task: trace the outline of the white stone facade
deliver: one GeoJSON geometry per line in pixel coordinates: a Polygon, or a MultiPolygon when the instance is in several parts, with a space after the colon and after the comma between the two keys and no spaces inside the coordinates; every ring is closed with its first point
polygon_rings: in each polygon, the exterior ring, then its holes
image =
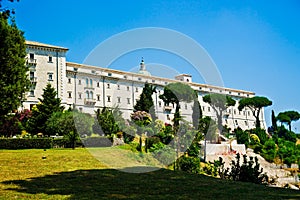
{"type": "MultiPolygon", "coordinates": [[[[34,84],[30,92],[26,95],[26,99],[23,103],[23,108],[31,109],[33,105],[37,104],[47,83],[50,83],[58,92],[58,97],[62,99],[62,104],[67,108],[71,107],[83,112],[93,114],[99,108],[117,106],[122,112],[124,118],[129,119],[129,118],[146,82],[155,85],[157,92],[153,96],[155,111],[158,118],[166,122],[172,122],[174,110],[173,106],[166,106],[159,96],[163,91],[164,86],[170,83],[177,82],[183,82],[191,86],[194,90],[198,91],[198,98],[201,105],[204,116],[209,116],[216,120],[215,113],[208,103],[203,102],[202,96],[211,93],[220,93],[229,95],[237,101],[237,104],[233,107],[228,108],[223,120],[223,124],[228,126],[232,130],[238,127],[244,129],[255,128],[255,119],[252,113],[248,108],[241,111],[238,110],[238,100],[242,98],[252,97],[256,94],[252,92],[196,83],[192,82],[192,76],[184,74],[175,77],[175,79],[170,79],[152,76],[145,72],[145,65],[142,60],[141,65],[142,73],[134,73],[69,62],[66,61],[66,56],[67,48],[60,47],[34,42],[27,41],[27,63],[30,68],[30,78],[34,84]]],[[[181,103],[181,113],[187,121],[191,121],[193,103],[181,103]]],[[[260,116],[263,128],[266,128],[263,109],[260,116]]]]}

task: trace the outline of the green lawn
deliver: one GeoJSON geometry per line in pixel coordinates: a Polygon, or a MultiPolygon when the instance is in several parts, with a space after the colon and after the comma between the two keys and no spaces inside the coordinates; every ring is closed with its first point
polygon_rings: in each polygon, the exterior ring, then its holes
{"type": "Polygon", "coordinates": [[[41,150],[0,150],[0,199],[240,199],[300,199],[300,192],[292,190],[275,188],[270,188],[265,186],[246,183],[221,180],[201,175],[188,174],[183,172],[171,171],[166,169],[162,169],[146,173],[127,173],[117,170],[109,168],[98,160],[103,152],[102,157],[104,159],[111,157],[117,158],[126,163],[131,159],[134,164],[126,167],[134,169],[134,165],[146,166],[156,164],[151,159],[147,158],[137,159],[139,155],[124,155],[124,151],[120,152],[117,148],[104,148],[97,150],[99,158],[95,159],[86,149],[78,149],[74,150],[64,149],[53,149],[45,151],[41,150]],[[46,159],[41,158],[46,155],[46,159]]]}

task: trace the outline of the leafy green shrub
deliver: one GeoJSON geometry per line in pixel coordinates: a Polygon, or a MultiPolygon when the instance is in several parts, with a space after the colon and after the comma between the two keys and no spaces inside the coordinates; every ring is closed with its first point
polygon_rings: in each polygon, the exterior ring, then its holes
{"type": "Polygon", "coordinates": [[[249,133],[245,131],[244,131],[240,128],[238,128],[234,130],[235,135],[236,135],[238,145],[239,144],[245,144],[247,146],[249,143],[249,133]]]}
{"type": "Polygon", "coordinates": [[[165,165],[169,165],[171,163],[175,160],[175,150],[170,147],[169,146],[164,144],[161,142],[154,144],[150,149],[150,151],[152,154],[154,158],[155,158],[163,164],[165,165]]]}
{"type": "Polygon", "coordinates": [[[269,139],[267,135],[265,130],[260,128],[256,128],[249,131],[253,134],[256,134],[257,135],[259,139],[261,144],[263,144],[269,139]]]}
{"type": "Polygon", "coordinates": [[[276,146],[275,142],[271,139],[267,140],[269,141],[266,141],[262,148],[261,153],[261,154],[267,161],[272,162],[273,162],[273,161],[276,156],[277,150],[276,151],[276,146]]]}
{"type": "Polygon", "coordinates": [[[47,149],[52,147],[52,138],[24,138],[26,139],[20,138],[1,138],[0,141],[0,149],[47,149]]]}
{"type": "Polygon", "coordinates": [[[236,155],[236,159],[235,161],[233,160],[231,164],[231,169],[227,168],[228,169],[224,169],[224,163],[221,157],[219,159],[218,164],[217,162],[218,170],[219,174],[222,179],[228,179],[236,181],[250,182],[254,183],[259,184],[267,183],[269,177],[265,174],[263,174],[263,170],[258,162],[258,158],[256,156],[253,161],[253,157],[250,157],[248,161],[247,156],[248,155],[243,155],[243,161],[241,165],[240,160],[240,155],[238,154],[236,155]]]}
{"type": "Polygon", "coordinates": [[[153,147],[153,145],[161,142],[159,137],[153,136],[154,137],[150,137],[146,139],[147,143],[146,141],[146,145],[145,148],[147,149],[151,149],[149,148],[153,147]]]}
{"type": "Polygon", "coordinates": [[[218,175],[218,165],[216,164],[216,160],[214,163],[206,163],[202,170],[204,173],[205,174],[215,177],[219,176],[218,175]]]}
{"type": "Polygon", "coordinates": [[[88,137],[86,138],[82,138],[81,140],[85,148],[86,147],[108,147],[112,146],[112,142],[106,137],[88,137]]]}
{"type": "Polygon", "coordinates": [[[185,171],[191,173],[200,173],[200,159],[197,157],[193,157],[183,156],[179,158],[177,162],[179,167],[179,170],[185,171]]]}

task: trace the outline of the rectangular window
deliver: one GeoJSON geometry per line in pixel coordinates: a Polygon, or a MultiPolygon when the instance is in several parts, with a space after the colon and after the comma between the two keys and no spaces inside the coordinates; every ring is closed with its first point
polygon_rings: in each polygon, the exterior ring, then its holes
{"type": "Polygon", "coordinates": [[[121,97],[117,97],[117,102],[120,103],[121,103],[121,97]]]}
{"type": "Polygon", "coordinates": [[[33,60],[34,58],[34,54],[32,53],[28,54],[30,55],[30,60],[33,60]]]}
{"type": "Polygon", "coordinates": [[[127,104],[130,104],[130,98],[127,98],[127,104]]]}
{"type": "Polygon", "coordinates": [[[246,120],[245,123],[246,127],[248,124],[246,120]]]}
{"type": "Polygon", "coordinates": [[[78,98],[81,99],[82,97],[82,95],[81,97],[82,93],[78,93],[78,98]]]}
{"type": "Polygon", "coordinates": [[[34,90],[32,90],[29,92],[29,96],[34,97],[34,90]]]}
{"type": "Polygon", "coordinates": [[[138,92],[138,87],[136,87],[135,92],[138,92]]]}
{"type": "Polygon", "coordinates": [[[143,79],[139,77],[138,80],[141,81],[143,79]]]}
{"type": "Polygon", "coordinates": [[[100,87],[100,82],[97,82],[97,87],[100,87]]]}
{"type": "Polygon", "coordinates": [[[238,125],[238,121],[236,120],[235,119],[235,124],[238,125]]]}
{"type": "Polygon", "coordinates": [[[108,73],[108,76],[112,76],[112,73],[108,73]]]}
{"type": "Polygon", "coordinates": [[[234,115],[236,115],[236,110],[234,108],[234,115]]]}
{"type": "Polygon", "coordinates": [[[34,72],[30,71],[30,79],[33,79],[34,77],[34,72]]]}
{"type": "Polygon", "coordinates": [[[161,106],[162,105],[160,101],[159,100],[158,104],[160,108],[161,106]]]}
{"type": "Polygon", "coordinates": [[[127,91],[131,90],[130,89],[129,85],[128,87],[127,85],[127,91]]]}
{"type": "Polygon", "coordinates": [[[79,78],[78,83],[80,86],[81,84],[81,80],[79,78]]]}
{"type": "Polygon", "coordinates": [[[80,107],[79,110],[81,113],[83,111],[82,107],[80,107]]]}
{"type": "Polygon", "coordinates": [[[111,96],[107,96],[107,102],[111,102],[111,96]]]}
{"type": "Polygon", "coordinates": [[[72,92],[68,92],[68,98],[72,98],[72,92]]]}
{"type": "Polygon", "coordinates": [[[71,84],[71,78],[68,78],[68,83],[71,84]]]}
{"type": "Polygon", "coordinates": [[[53,75],[54,74],[50,73],[48,75],[48,81],[53,81],[53,75]]]}
{"type": "Polygon", "coordinates": [[[100,101],[100,95],[97,95],[97,101],[100,101]]]}
{"type": "Polygon", "coordinates": [[[124,75],[124,79],[127,79],[127,77],[128,76],[124,75]]]}
{"type": "Polygon", "coordinates": [[[107,85],[107,89],[110,89],[110,84],[108,83],[107,85]]]}
{"type": "Polygon", "coordinates": [[[210,112],[210,107],[208,107],[208,112],[210,112]]]}
{"type": "Polygon", "coordinates": [[[187,104],[185,104],[185,110],[187,110],[187,104]]]}
{"type": "Polygon", "coordinates": [[[120,85],[117,85],[117,89],[120,90],[120,85]]]}
{"type": "Polygon", "coordinates": [[[202,106],[202,110],[205,111],[205,106],[202,106]]]}
{"type": "Polygon", "coordinates": [[[48,62],[50,63],[54,62],[52,60],[52,56],[49,56],[49,58],[48,62]]]}
{"type": "Polygon", "coordinates": [[[152,80],[152,83],[155,83],[155,80],[152,80]]]}

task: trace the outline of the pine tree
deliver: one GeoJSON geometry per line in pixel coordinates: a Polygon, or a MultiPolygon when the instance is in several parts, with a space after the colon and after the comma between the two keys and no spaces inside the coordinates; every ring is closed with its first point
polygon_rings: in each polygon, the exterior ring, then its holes
{"type": "Polygon", "coordinates": [[[59,112],[64,110],[64,108],[61,104],[61,100],[58,98],[56,98],[57,93],[50,83],[48,83],[46,87],[43,90],[42,98],[39,98],[39,102],[33,110],[32,113],[32,117],[29,121],[30,127],[29,133],[36,134],[40,132],[42,133],[46,133],[46,123],[48,119],[50,119],[51,115],[56,112],[59,112]]]}
{"type": "Polygon", "coordinates": [[[152,97],[152,95],[156,90],[157,89],[148,83],[145,83],[145,85],[139,99],[134,107],[134,110],[137,111],[144,111],[150,114],[153,120],[157,119],[156,118],[155,114],[154,105],[152,97]]]}
{"type": "Polygon", "coordinates": [[[198,129],[199,125],[200,118],[201,120],[203,116],[203,115],[202,111],[201,106],[197,97],[198,97],[198,95],[196,91],[195,92],[195,96],[193,108],[192,119],[193,125],[195,129],[198,129]]]}
{"type": "Polygon", "coordinates": [[[273,131],[276,131],[277,129],[277,122],[276,124],[277,120],[275,116],[274,110],[272,110],[271,121],[272,119],[272,125],[273,131]]]}
{"type": "Polygon", "coordinates": [[[23,32],[18,29],[14,21],[15,20],[10,20],[9,15],[4,11],[0,13],[0,68],[0,97],[0,119],[3,119],[5,115],[17,109],[21,105],[22,97],[29,87],[30,82],[27,75],[28,69],[25,64],[26,49],[25,44],[25,40],[23,34],[23,32]]]}

